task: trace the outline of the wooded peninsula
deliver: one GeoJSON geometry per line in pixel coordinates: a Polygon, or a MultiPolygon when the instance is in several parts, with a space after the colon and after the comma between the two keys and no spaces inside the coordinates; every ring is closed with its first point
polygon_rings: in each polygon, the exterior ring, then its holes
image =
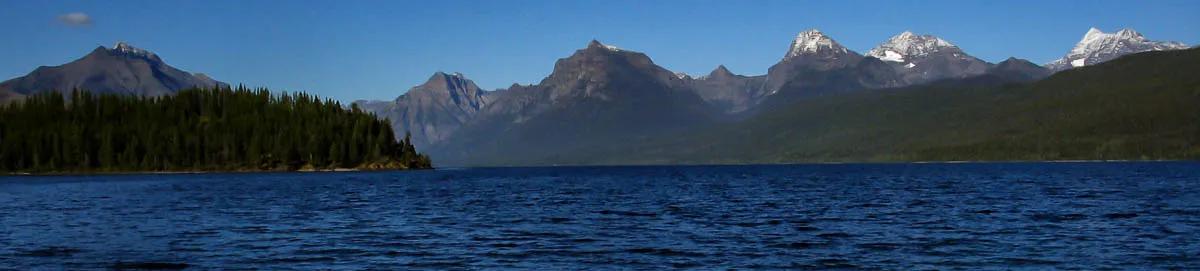
{"type": "Polygon", "coordinates": [[[389,123],[352,105],[348,108],[339,102],[303,93],[272,93],[266,89],[250,89],[241,86],[182,90],[174,95],[149,97],[117,94],[94,94],[80,89],[66,93],[53,91],[27,97],[0,107],[0,166],[4,171],[40,173],[170,171],[275,171],[353,169],[423,169],[432,167],[430,158],[415,151],[409,135],[398,141],[389,123]]]}

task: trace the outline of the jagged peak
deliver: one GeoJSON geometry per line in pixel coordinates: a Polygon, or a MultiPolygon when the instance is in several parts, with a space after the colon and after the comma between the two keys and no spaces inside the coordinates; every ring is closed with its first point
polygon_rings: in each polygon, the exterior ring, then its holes
{"type": "Polygon", "coordinates": [[[437,77],[446,78],[452,78],[465,79],[465,77],[462,73],[458,72],[455,72],[449,73],[442,71],[437,71],[430,77],[433,78],[439,78],[437,77]]]}
{"type": "Polygon", "coordinates": [[[841,45],[818,29],[813,28],[798,33],[789,48],[788,52],[785,56],[786,59],[802,55],[823,53],[844,54],[849,53],[849,50],[841,45]]]}
{"type": "Polygon", "coordinates": [[[1142,34],[1131,28],[1124,28],[1114,33],[1106,33],[1092,26],[1085,34],[1078,44],[1080,45],[1084,44],[1088,44],[1103,40],[1117,38],[1115,39],[1142,41],[1148,41],[1142,34]]]}
{"type": "Polygon", "coordinates": [[[1106,33],[1092,26],[1077,44],[1063,57],[1047,64],[1048,69],[1060,70],[1090,65],[1106,61],[1125,54],[1149,51],[1187,49],[1187,45],[1178,42],[1164,41],[1151,41],[1132,28],[1124,28],[1113,33],[1106,33]]]}
{"type": "Polygon", "coordinates": [[[737,75],[733,73],[729,70],[723,65],[718,65],[714,70],[709,73],[710,74],[705,77],[708,78],[720,77],[729,76],[733,76],[737,75]]]}
{"type": "Polygon", "coordinates": [[[722,64],[720,64],[712,71],[715,73],[719,72],[722,73],[731,73],[728,69],[727,67],[722,64]]]}
{"type": "Polygon", "coordinates": [[[147,50],[135,47],[124,41],[120,41],[115,44],[111,49],[111,51],[124,54],[131,55],[146,57],[156,57],[155,54],[147,50]]]}
{"type": "Polygon", "coordinates": [[[1085,34],[1084,39],[1086,39],[1089,37],[1093,37],[1102,34],[1104,34],[1104,32],[1099,29],[1095,27],[1090,27],[1088,31],[1085,34]]]}
{"type": "Polygon", "coordinates": [[[1124,38],[1134,39],[1141,40],[1145,40],[1144,36],[1142,34],[1131,28],[1123,28],[1116,33],[1117,36],[1124,38]]]}
{"type": "Polygon", "coordinates": [[[424,83],[414,87],[431,86],[437,86],[449,88],[454,88],[473,85],[472,81],[466,78],[463,74],[458,72],[448,73],[441,71],[437,71],[424,83]]]}
{"type": "Polygon", "coordinates": [[[618,47],[611,45],[604,44],[597,40],[594,39],[589,42],[587,48],[602,49],[613,51],[624,51],[618,47]]]}
{"type": "Polygon", "coordinates": [[[138,50],[138,48],[134,47],[123,41],[118,41],[113,47],[113,49],[120,50],[138,50]]]}
{"type": "Polygon", "coordinates": [[[1176,42],[1161,42],[1151,41],[1144,37],[1142,34],[1131,28],[1124,28],[1114,33],[1106,33],[1092,26],[1080,41],[1071,50],[1066,57],[1054,62],[1061,62],[1054,65],[1063,66],[1069,64],[1075,67],[1081,66],[1097,62],[1097,60],[1087,60],[1085,56],[1110,51],[1128,50],[1130,46],[1135,47],[1146,47],[1146,50],[1157,50],[1180,49],[1186,48],[1186,45],[1176,42]]]}
{"type": "Polygon", "coordinates": [[[919,35],[909,31],[905,31],[892,37],[869,51],[867,55],[886,61],[899,62],[906,62],[908,57],[917,57],[926,55],[944,50],[958,50],[957,46],[941,38],[931,35],[919,35]]]}

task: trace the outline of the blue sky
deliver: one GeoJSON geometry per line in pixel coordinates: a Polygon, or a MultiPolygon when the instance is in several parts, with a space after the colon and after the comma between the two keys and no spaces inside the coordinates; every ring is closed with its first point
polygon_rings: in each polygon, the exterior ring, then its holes
{"type": "Polygon", "coordinates": [[[166,1],[32,1],[0,0],[0,35],[7,38],[0,46],[0,80],[21,76],[41,65],[58,65],[76,59],[97,46],[110,46],[120,40],[155,52],[171,65],[193,72],[203,72],[225,82],[309,92],[345,101],[360,99],[392,99],[437,71],[461,72],[488,90],[515,84],[537,83],[552,70],[554,61],[586,45],[591,39],[648,54],[658,64],[672,70],[701,76],[722,63],[738,74],[759,75],[782,57],[795,33],[816,27],[853,50],[863,52],[901,31],[934,34],[955,43],[971,54],[993,63],[1014,56],[1043,64],[1064,55],[1093,25],[1109,33],[1128,26],[1155,40],[1172,40],[1194,45],[1200,42],[1200,1],[682,1],[166,1]]]}

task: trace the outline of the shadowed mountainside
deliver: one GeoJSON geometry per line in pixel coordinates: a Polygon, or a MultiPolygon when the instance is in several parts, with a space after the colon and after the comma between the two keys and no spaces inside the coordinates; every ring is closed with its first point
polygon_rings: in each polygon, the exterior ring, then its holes
{"type": "Polygon", "coordinates": [[[113,48],[97,47],[90,53],[79,59],[62,65],[50,67],[46,66],[38,67],[28,75],[0,82],[0,102],[5,102],[48,91],[58,91],[65,96],[75,89],[80,89],[99,94],[119,94],[145,96],[155,96],[170,95],[182,89],[197,87],[203,88],[219,86],[228,88],[228,84],[217,81],[202,74],[195,74],[180,70],[167,64],[154,53],[123,43],[118,43],[113,48]]]}

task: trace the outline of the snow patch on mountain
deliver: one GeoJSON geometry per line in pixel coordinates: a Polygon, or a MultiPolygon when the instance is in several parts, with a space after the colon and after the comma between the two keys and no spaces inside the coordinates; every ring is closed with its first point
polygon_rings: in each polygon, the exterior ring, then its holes
{"type": "Polygon", "coordinates": [[[888,50],[884,51],[884,55],[880,57],[878,57],[879,59],[884,61],[899,62],[903,62],[905,61],[904,56],[894,51],[888,50]]]}
{"type": "Polygon", "coordinates": [[[849,53],[849,50],[838,43],[817,29],[811,29],[798,33],[791,45],[785,59],[808,54],[820,54],[824,53],[843,54],[849,53]]]}
{"type": "Polygon", "coordinates": [[[590,48],[603,48],[603,49],[615,52],[618,52],[627,51],[616,46],[606,44],[602,43],[597,40],[593,40],[591,41],[590,41],[587,47],[590,48]]]}
{"type": "Polygon", "coordinates": [[[1085,65],[1086,61],[1086,59],[1082,58],[1074,60],[1071,61],[1071,66],[1074,67],[1080,67],[1085,65]]]}
{"type": "Polygon", "coordinates": [[[948,49],[958,49],[955,45],[938,37],[930,35],[916,35],[908,30],[893,37],[869,51],[867,55],[886,61],[897,62],[904,62],[913,58],[924,56],[948,49]]]}
{"type": "Polygon", "coordinates": [[[125,54],[139,56],[144,57],[148,57],[155,56],[155,54],[147,50],[135,47],[125,42],[118,42],[112,47],[111,51],[119,52],[125,54]]]}

